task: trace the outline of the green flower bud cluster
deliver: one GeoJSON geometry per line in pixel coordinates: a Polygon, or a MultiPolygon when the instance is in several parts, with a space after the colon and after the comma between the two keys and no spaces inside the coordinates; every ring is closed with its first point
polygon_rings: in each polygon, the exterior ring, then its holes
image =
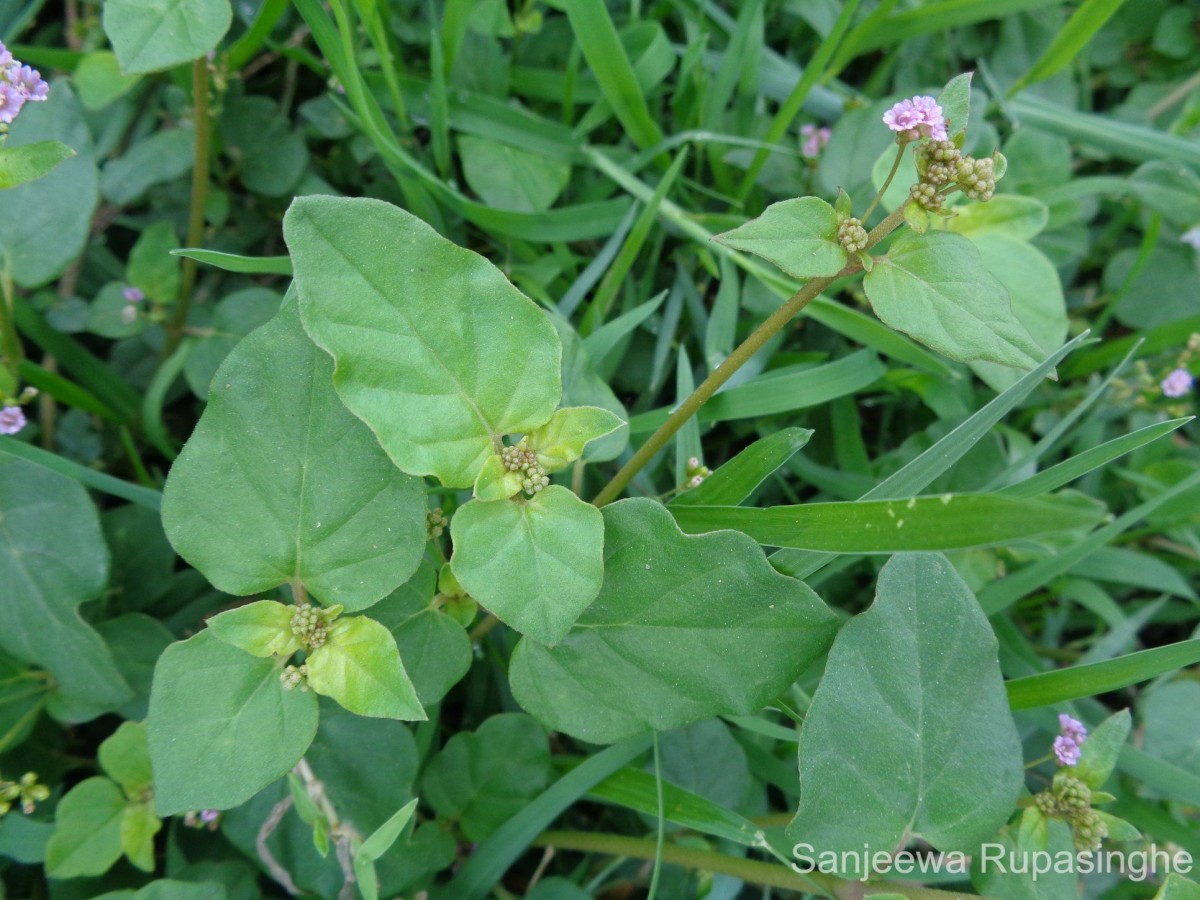
{"type": "Polygon", "coordinates": [[[303,692],[307,692],[308,688],[307,683],[308,668],[306,663],[299,666],[291,665],[287,665],[280,674],[280,679],[285,690],[289,691],[298,688],[303,692]]]}
{"type": "Polygon", "coordinates": [[[501,453],[501,458],[505,468],[509,471],[522,473],[523,477],[521,485],[526,495],[532,497],[550,484],[548,473],[538,461],[536,454],[522,441],[519,445],[504,447],[501,453]]]}
{"type": "Polygon", "coordinates": [[[868,234],[860,219],[848,217],[841,221],[838,228],[837,237],[840,244],[847,252],[852,254],[867,250],[868,234]]]}
{"type": "Polygon", "coordinates": [[[991,199],[995,190],[995,164],[992,158],[975,159],[970,157],[958,159],[956,180],[959,187],[968,198],[985,202],[991,199]]]}
{"type": "Polygon", "coordinates": [[[437,540],[443,535],[445,528],[449,525],[449,520],[445,515],[441,506],[427,512],[426,520],[427,532],[427,540],[437,540]]]}
{"type": "Polygon", "coordinates": [[[923,182],[910,186],[910,197],[923,208],[930,211],[941,210],[944,204],[943,196],[939,192],[937,186],[923,182]]]}
{"type": "Polygon", "coordinates": [[[325,611],[307,604],[299,604],[294,608],[291,620],[291,630],[308,652],[316,649],[324,645],[327,638],[328,630],[328,615],[325,611]]]}
{"type": "Polygon", "coordinates": [[[951,140],[931,142],[918,148],[918,165],[921,172],[921,181],[936,186],[948,184],[956,179],[958,161],[961,159],[961,152],[951,140]]]}
{"type": "Polygon", "coordinates": [[[1063,771],[1056,775],[1050,788],[1038,794],[1033,798],[1036,806],[1044,815],[1065,820],[1071,827],[1076,849],[1081,852],[1093,852],[1099,849],[1104,838],[1108,836],[1108,826],[1099,813],[1092,808],[1093,794],[1088,785],[1081,780],[1063,771]]]}
{"type": "Polygon", "coordinates": [[[38,783],[38,775],[33,772],[27,772],[17,781],[0,780],[0,817],[6,815],[11,809],[14,803],[18,803],[25,814],[31,814],[35,809],[37,803],[42,802],[49,798],[51,793],[48,787],[38,783]]]}

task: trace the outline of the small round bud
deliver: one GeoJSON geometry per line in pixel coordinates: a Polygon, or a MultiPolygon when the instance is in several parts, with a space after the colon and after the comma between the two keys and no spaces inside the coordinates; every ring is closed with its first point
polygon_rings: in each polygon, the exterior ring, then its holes
{"type": "Polygon", "coordinates": [[[1096,810],[1088,809],[1077,814],[1072,821],[1072,827],[1075,849],[1080,852],[1094,852],[1100,849],[1103,839],[1108,836],[1108,827],[1096,810]]]}
{"type": "Polygon", "coordinates": [[[940,210],[943,205],[943,198],[935,185],[921,182],[910,187],[910,195],[922,208],[932,211],[940,210]]]}
{"type": "Polygon", "coordinates": [[[868,240],[868,234],[859,219],[852,217],[848,217],[839,224],[837,235],[839,243],[849,253],[855,253],[863,251],[867,248],[868,240]]]}
{"type": "Polygon", "coordinates": [[[977,159],[966,157],[958,160],[956,164],[956,182],[964,194],[971,199],[985,201],[990,200],[994,193],[995,187],[995,173],[994,162],[991,158],[977,159]]]}

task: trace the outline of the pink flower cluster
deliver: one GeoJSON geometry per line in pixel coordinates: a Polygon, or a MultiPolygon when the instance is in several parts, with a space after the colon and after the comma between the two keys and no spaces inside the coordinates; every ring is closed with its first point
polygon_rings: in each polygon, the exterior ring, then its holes
{"type": "Polygon", "coordinates": [[[1054,753],[1060,765],[1067,766],[1072,766],[1078,763],[1081,755],[1081,746],[1087,738],[1087,729],[1081,722],[1066,714],[1059,714],[1059,721],[1061,733],[1054,741],[1054,753]]]}
{"type": "Polygon", "coordinates": [[[11,124],[17,116],[26,102],[39,102],[47,99],[49,87],[38,71],[14,59],[12,53],[0,41],[0,124],[11,124]]]}
{"type": "Polygon", "coordinates": [[[927,137],[937,141],[943,141],[948,139],[946,124],[942,109],[933,97],[925,96],[916,96],[897,103],[883,115],[883,121],[892,130],[896,132],[906,140],[915,140],[921,137],[927,137]]]}
{"type": "Polygon", "coordinates": [[[800,129],[801,140],[801,155],[807,159],[814,159],[818,158],[822,150],[829,141],[831,133],[829,127],[819,127],[811,123],[802,125],[800,129]]]}
{"type": "Polygon", "coordinates": [[[1186,396],[1191,390],[1195,379],[1186,368],[1176,368],[1167,375],[1159,385],[1165,397],[1176,399],[1186,396]]]}
{"type": "Polygon", "coordinates": [[[0,435],[12,435],[18,433],[26,426],[27,422],[25,415],[19,406],[5,406],[0,411],[0,435]]]}

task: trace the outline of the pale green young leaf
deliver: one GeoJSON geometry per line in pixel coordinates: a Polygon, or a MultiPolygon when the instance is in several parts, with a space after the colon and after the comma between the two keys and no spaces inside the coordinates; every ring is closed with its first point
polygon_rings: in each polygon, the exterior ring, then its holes
{"type": "Polygon", "coordinates": [[[292,630],[291,623],[294,608],[275,601],[261,600],[217,614],[208,620],[207,627],[217,639],[257,657],[264,658],[275,656],[288,657],[301,649],[301,643],[292,630]]]}
{"type": "Polygon", "coordinates": [[[127,74],[139,74],[172,67],[198,58],[213,50],[229,28],[233,16],[229,0],[106,0],[103,6],[103,28],[120,62],[122,71],[127,74]]]}
{"type": "Polygon", "coordinates": [[[550,782],[552,771],[549,742],[544,728],[525,714],[506,713],[489,717],[475,732],[461,732],[450,738],[440,752],[428,763],[421,785],[421,796],[440,816],[457,820],[467,839],[477,843],[487,838],[508,819],[540,794],[550,782]]]}
{"type": "Polygon", "coordinates": [[[140,793],[151,787],[153,780],[145,723],[123,722],[110,737],[100,744],[98,751],[98,759],[101,769],[122,788],[131,800],[137,799],[140,793]]]}
{"type": "Polygon", "coordinates": [[[520,471],[508,470],[500,456],[492,454],[485,460],[476,477],[473,492],[475,498],[484,501],[492,501],[505,500],[514,496],[521,491],[525,475],[520,471]]]}
{"type": "Polygon", "coordinates": [[[848,256],[837,240],[838,217],[832,206],[817,197],[804,197],[778,202],[768,206],[761,216],[714,238],[727,246],[756,255],[772,263],[791,276],[801,279],[836,275],[846,264],[848,256]]]}
{"type": "Polygon", "coordinates": [[[364,859],[372,861],[380,859],[396,841],[414,814],[418,802],[415,798],[402,807],[382,825],[365,839],[355,855],[355,859],[364,859]]]}
{"type": "Polygon", "coordinates": [[[538,462],[549,472],[557,472],[581,457],[586,445],[613,432],[625,424],[618,416],[608,410],[595,407],[568,407],[557,410],[549,421],[529,434],[529,447],[537,454],[538,462]]]}
{"type": "Polygon", "coordinates": [[[122,853],[121,823],[126,801],[120,789],[106,777],[92,777],[78,784],[68,792],[58,804],[55,817],[55,829],[46,846],[45,870],[51,878],[71,878],[102,875],[119,859],[122,853]]]}
{"type": "Polygon", "coordinates": [[[717,714],[751,714],[779,695],[830,644],[837,618],[805,584],[773,571],[759,547],[744,535],[728,531],[693,537],[681,533],[664,506],[647,499],[628,499],[605,507],[605,571],[601,593],[564,640],[552,649],[525,638],[517,647],[510,666],[511,687],[518,702],[547,726],[592,742],[611,742],[646,731],[675,729],[717,714]]]}
{"type": "Polygon", "coordinates": [[[283,689],[279,668],[273,661],[257,659],[203,631],[188,640],[173,645],[164,652],[156,666],[147,721],[150,753],[155,779],[155,810],[163,816],[204,808],[228,809],[239,805],[290,770],[309,747],[317,728],[317,699],[311,692],[283,689]]]}
{"type": "Polygon", "coordinates": [[[120,825],[120,842],[122,851],[133,865],[145,872],[153,872],[155,867],[154,837],[162,829],[162,822],[155,814],[150,802],[139,802],[126,805],[121,816],[120,825]]]}
{"type": "Polygon", "coordinates": [[[334,365],[305,337],[293,302],[268,323],[245,338],[221,365],[212,383],[210,401],[169,475],[163,497],[163,519],[167,534],[178,553],[224,592],[245,595],[267,591],[286,581],[301,581],[312,595],[327,604],[340,603],[353,610],[365,608],[390,592],[416,569],[425,547],[425,499],[421,481],[396,471],[367,428],[343,408],[330,384],[334,365]]]}
{"type": "Polygon", "coordinates": [[[8,189],[43,177],[48,174],[60,163],[76,155],[75,151],[61,142],[50,140],[13,147],[0,147],[0,189],[8,189]]]}
{"type": "Polygon", "coordinates": [[[1153,900],[1200,900],[1200,884],[1186,878],[1175,872],[1169,872],[1158,891],[1154,896],[1153,900]]]}
{"type": "Polygon", "coordinates": [[[968,362],[984,360],[1023,369],[1033,368],[1045,354],[1014,313],[1008,293],[1000,282],[986,270],[974,245],[963,236],[937,231],[922,236],[908,231],[895,240],[885,256],[878,257],[872,271],[864,277],[865,290],[874,310],[885,323],[953,359],[968,362]]]}
{"type": "Polygon", "coordinates": [[[308,685],[315,692],[331,697],[349,711],[365,716],[409,720],[424,720],[426,716],[404,667],[394,637],[383,624],[362,616],[338,618],[330,625],[325,643],[308,655],[308,685]]]}
{"type": "Polygon", "coordinates": [[[368,424],[396,465],[413,475],[434,475],[449,487],[470,487],[500,435],[530,432],[550,419],[561,398],[561,345],[548,317],[520,292],[489,261],[446,240],[415,216],[381,201],[310,196],[295,200],[285,218],[284,233],[293,257],[305,329],[336,361],[335,385],[345,405],[368,424]]]}
{"type": "Polygon", "coordinates": [[[469,594],[508,625],[542,643],[553,644],[559,642],[599,592],[603,576],[604,523],[600,511],[561,486],[552,485],[530,498],[492,501],[472,500],[460,508],[450,522],[454,546],[451,567],[460,584],[469,594]]]}
{"type": "Polygon", "coordinates": [[[1037,198],[1014,194],[998,194],[986,203],[968,203],[954,208],[955,215],[947,219],[939,219],[940,226],[947,230],[975,239],[985,235],[1000,234],[1023,241],[1030,240],[1040,233],[1047,225],[1049,214],[1047,205],[1037,198]]]}
{"type": "Polygon", "coordinates": [[[954,140],[957,136],[965,134],[968,126],[971,82],[973,73],[969,72],[956,76],[948,82],[938,96],[938,103],[941,107],[946,121],[947,133],[950,140],[954,140]]]}
{"type": "Polygon", "coordinates": [[[1130,712],[1126,709],[1111,715],[1092,731],[1082,743],[1079,762],[1073,767],[1074,774],[1093,789],[1100,789],[1108,779],[1117,762],[1118,757],[1129,735],[1132,724],[1130,712]]]}
{"type": "Polygon", "coordinates": [[[888,851],[918,836],[940,850],[975,852],[1010,816],[1023,783],[1021,744],[1005,698],[996,638],[971,591],[943,555],[906,554],[893,557],[880,573],[874,605],[841,628],[805,720],[800,741],[801,796],[798,814],[789,827],[789,839],[808,841],[820,851],[860,850],[864,843],[888,851]]]}
{"type": "Polygon", "coordinates": [[[102,109],[126,94],[141,81],[141,77],[122,74],[116,55],[108,50],[96,50],[84,54],[73,72],[72,79],[81,103],[89,110],[94,111],[102,109]]]}

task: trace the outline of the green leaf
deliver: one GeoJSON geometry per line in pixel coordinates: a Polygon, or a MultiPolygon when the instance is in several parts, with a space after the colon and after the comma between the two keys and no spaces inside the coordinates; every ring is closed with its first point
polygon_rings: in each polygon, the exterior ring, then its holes
{"type": "Polygon", "coordinates": [[[859,851],[864,843],[887,852],[918,836],[942,851],[977,852],[979,843],[991,837],[1010,815],[1023,784],[1022,749],[1005,697],[997,657],[997,640],[970,590],[944,556],[929,554],[896,555],[880,572],[874,604],[841,628],[805,720],[800,739],[801,807],[788,830],[789,839],[804,840],[821,851],[859,851]]]}
{"type": "Polygon", "coordinates": [[[1118,757],[1129,735],[1132,725],[1130,713],[1128,708],[1110,716],[1091,732],[1082,743],[1079,762],[1072,767],[1075,775],[1095,790],[1101,788],[1108,779],[1117,762],[1118,757]]]}
{"type": "MultiPolygon", "coordinates": [[[[1068,332],[1068,316],[1061,282],[1055,266],[1043,253],[1031,244],[1002,233],[992,232],[980,235],[973,240],[985,267],[1004,287],[1010,296],[1014,315],[1039,346],[1042,357],[1047,356],[1061,345],[1068,332]]],[[[974,362],[971,367],[993,389],[999,391],[1015,383],[1021,374],[1018,370],[988,362],[974,362]]]]}
{"type": "Polygon", "coordinates": [[[1013,194],[999,194],[987,202],[965,204],[954,208],[955,216],[941,221],[946,229],[973,239],[985,235],[1000,234],[1019,240],[1030,240],[1041,232],[1047,225],[1049,214],[1047,205],[1037,198],[1013,194]]]}
{"type": "Polygon", "coordinates": [[[714,238],[729,247],[756,255],[774,264],[791,276],[803,279],[836,275],[846,264],[848,256],[837,240],[838,217],[832,206],[817,197],[801,197],[771,204],[759,217],[714,238]]]}
{"type": "Polygon", "coordinates": [[[1013,313],[1010,297],[1001,283],[985,269],[978,251],[968,239],[956,234],[935,231],[922,236],[906,231],[892,243],[886,256],[878,257],[872,271],[864,277],[864,288],[877,316],[887,324],[951,358],[966,362],[985,360],[1023,369],[1034,367],[1045,354],[1013,313]]]}
{"type": "Polygon", "coordinates": [[[226,809],[240,805],[291,769],[311,743],[317,727],[317,701],[312,693],[282,688],[279,668],[270,660],[259,660],[202,632],[186,641],[174,644],[164,652],[156,667],[147,722],[150,752],[155,778],[155,807],[160,816],[207,808],[226,809]]]}
{"type": "Polygon", "coordinates": [[[553,485],[527,499],[489,501],[471,500],[457,511],[450,522],[454,549],[451,565],[456,579],[472,597],[510,626],[544,644],[556,644],[599,593],[603,575],[604,521],[599,511],[562,486],[553,485]]]}
{"type": "Polygon", "coordinates": [[[162,304],[174,303],[179,291],[181,276],[179,259],[170,253],[179,244],[173,223],[167,220],[160,220],[142,231],[129,256],[127,275],[132,285],[142,290],[147,298],[162,304]]]}
{"type": "Polygon", "coordinates": [[[163,69],[194,60],[213,50],[229,28],[232,18],[232,11],[228,0],[106,0],[103,7],[102,26],[126,74],[139,74],[163,69]]]}
{"type": "Polygon", "coordinates": [[[490,207],[534,213],[549,209],[567,185],[570,177],[570,163],[541,156],[481,137],[463,135],[458,140],[464,178],[471,189],[490,207]]]}
{"type": "Polygon", "coordinates": [[[79,256],[88,237],[94,209],[99,198],[96,151],[82,110],[66,81],[54,81],[46,102],[26,104],[10,129],[5,145],[6,152],[48,141],[57,141],[73,149],[77,155],[59,165],[52,176],[0,192],[0,249],[6,256],[11,276],[17,284],[27,287],[38,286],[58,277],[69,264],[79,256]]]}
{"type": "Polygon", "coordinates": [[[692,535],[727,527],[746,533],[763,545],[840,553],[878,553],[962,549],[1030,539],[1071,530],[1089,528],[1104,519],[1104,507],[1080,495],[1029,499],[997,494],[945,494],[940,496],[911,498],[906,501],[861,501],[817,503],[759,509],[741,507],[671,506],[671,510],[683,531],[692,535]]]}
{"type": "Polygon", "coordinates": [[[261,600],[223,612],[209,619],[207,625],[213,636],[225,643],[238,648],[256,657],[267,658],[274,656],[289,657],[303,648],[293,631],[291,623],[294,608],[275,601],[261,600]]]}
{"type": "Polygon", "coordinates": [[[97,50],[85,54],[74,69],[72,80],[81,102],[86,109],[93,111],[102,109],[126,94],[139,83],[141,77],[122,74],[116,55],[107,50],[97,50]]]}
{"type": "Polygon", "coordinates": [[[250,191],[268,197],[282,197],[299,190],[298,185],[309,166],[309,154],[303,134],[293,129],[274,98],[262,96],[235,97],[227,94],[219,123],[219,132],[228,152],[240,161],[240,181],[250,191]]]}
{"type": "Polygon", "coordinates": [[[960,135],[965,135],[969,121],[970,90],[973,72],[959,74],[948,82],[938,96],[938,103],[941,107],[946,121],[948,137],[953,140],[960,135]]]}
{"type": "Polygon", "coordinates": [[[329,628],[326,642],[307,656],[308,684],[314,692],[331,697],[348,710],[359,715],[413,721],[427,718],[403,665],[395,640],[385,626],[369,618],[356,616],[336,619],[329,628]]]}
{"type": "Polygon", "coordinates": [[[50,140],[10,148],[6,147],[0,148],[0,189],[9,189],[41,178],[48,174],[62,162],[76,155],[76,151],[58,141],[50,140]]]}
{"type": "Polygon", "coordinates": [[[1073,13],[1068,21],[1056,30],[1054,38],[1038,59],[1029,67],[1009,90],[1009,96],[1015,95],[1026,87],[1049,78],[1070,63],[1074,61],[1110,18],[1123,4],[1124,0],[1085,0],[1073,13]]]}
{"type": "Polygon", "coordinates": [[[133,145],[124,154],[106,163],[101,178],[101,185],[104,196],[112,203],[120,205],[130,204],[144,196],[151,187],[181,178],[190,171],[194,163],[194,131],[189,128],[175,128],[156,131],[133,145]]]}
{"type": "Polygon", "coordinates": [[[435,475],[448,487],[470,487],[500,435],[530,431],[550,420],[561,396],[561,346],[548,318],[483,257],[451,244],[413,215],[380,201],[312,196],[295,200],[285,217],[284,233],[293,258],[306,330],[336,361],[335,385],[345,405],[369,425],[397,466],[412,475],[435,475]]]}
{"type": "Polygon", "coordinates": [[[277,317],[242,341],[219,368],[213,384],[210,402],[170,473],[163,496],[163,519],[168,537],[180,555],[226,593],[245,595],[266,591],[286,581],[299,580],[322,602],[362,610],[390,592],[416,569],[425,546],[425,504],[421,482],[396,471],[364,425],[346,411],[331,388],[332,363],[304,336],[294,302],[281,310],[277,317]]]}
{"type": "Polygon", "coordinates": [[[1050,671],[1011,680],[1006,685],[1011,709],[1034,708],[1115,691],[1200,662],[1200,638],[1135,652],[1112,659],[1050,671]]]}
{"type": "Polygon", "coordinates": [[[715,471],[696,488],[683,492],[671,501],[671,506],[732,506],[744,502],[760,484],[808,443],[814,431],[794,427],[784,429],[753,443],[715,471]]]}
{"type": "Polygon", "coordinates": [[[131,803],[125,807],[120,822],[120,840],[122,851],[133,865],[146,872],[153,872],[155,868],[154,837],[162,827],[162,821],[155,816],[152,806],[148,803],[131,803]]]}
{"type": "Polygon", "coordinates": [[[98,751],[98,759],[101,769],[114,781],[120,785],[130,799],[137,799],[140,794],[152,786],[153,780],[145,723],[124,722],[110,737],[100,744],[98,751]]]}
{"type": "Polygon", "coordinates": [[[208,400],[211,383],[219,366],[242,339],[254,330],[270,321],[279,310],[281,298],[275,291],[259,287],[252,287],[230,293],[215,305],[211,318],[204,329],[205,335],[194,342],[184,364],[184,372],[190,387],[199,398],[208,400]]]}
{"type": "Polygon", "coordinates": [[[608,410],[595,407],[568,407],[557,410],[548,422],[529,433],[529,447],[537,454],[538,462],[550,473],[559,471],[582,456],[586,445],[610,434],[625,424],[618,416],[608,410]]]}
{"type": "Polygon", "coordinates": [[[69,791],[58,804],[54,831],[46,847],[46,871],[51,878],[71,878],[104,874],[122,855],[121,824],[126,802],[119,788],[107,778],[93,777],[81,782],[69,791]]]}
{"type": "Polygon", "coordinates": [[[1169,872],[1159,889],[1152,900],[1200,900],[1200,884],[1188,879],[1177,873],[1169,872]]]}
{"type": "Polygon", "coordinates": [[[0,455],[0,584],[5,585],[0,610],[0,649],[20,660],[48,669],[58,689],[51,702],[51,712],[63,721],[85,721],[123,704],[131,695],[108,649],[94,629],[79,616],[79,604],[97,597],[104,589],[108,574],[108,554],[96,510],[83,487],[69,478],[24,460],[0,455]]]}
{"type": "Polygon", "coordinates": [[[545,790],[552,773],[549,743],[545,730],[534,720],[524,714],[506,713],[489,717],[476,731],[456,733],[428,764],[421,785],[422,797],[440,816],[457,820],[468,841],[479,842],[491,836],[501,825],[545,790]]]}
{"type": "Polygon", "coordinates": [[[605,572],[600,594],[560,644],[551,650],[526,638],[519,643],[510,664],[510,681],[515,699],[547,726],[593,742],[611,742],[646,731],[676,728],[718,714],[749,714],[775,699],[828,645],[837,624],[834,616],[805,584],[773,571],[758,547],[746,536],[730,531],[690,538],[681,533],[665,508],[650,499],[628,499],[605,507],[605,572]]]}
{"type": "Polygon", "coordinates": [[[445,605],[436,609],[432,604],[437,574],[432,565],[424,562],[412,579],[372,608],[371,615],[392,632],[419,699],[424,707],[436,703],[467,673],[473,658],[470,641],[462,625],[444,611],[445,605]]]}
{"type": "Polygon", "coordinates": [[[415,798],[402,807],[390,818],[363,841],[354,858],[375,861],[379,859],[388,851],[398,838],[414,814],[418,802],[415,798]]]}
{"type": "MultiPolygon", "coordinates": [[[[624,421],[629,420],[628,412],[607,383],[595,370],[591,356],[584,343],[570,323],[557,314],[551,314],[550,318],[560,338],[563,349],[562,366],[563,404],[570,406],[594,406],[608,410],[624,421]]],[[[607,436],[592,442],[585,448],[583,458],[591,463],[614,460],[627,446],[629,438],[629,426],[623,425],[607,436]]],[[[600,333],[601,328],[592,337],[600,333]]]]}
{"type": "Polygon", "coordinates": [[[249,274],[276,275],[292,275],[292,261],[288,256],[254,257],[199,248],[181,248],[171,251],[175,255],[190,258],[225,271],[249,274]]]}

